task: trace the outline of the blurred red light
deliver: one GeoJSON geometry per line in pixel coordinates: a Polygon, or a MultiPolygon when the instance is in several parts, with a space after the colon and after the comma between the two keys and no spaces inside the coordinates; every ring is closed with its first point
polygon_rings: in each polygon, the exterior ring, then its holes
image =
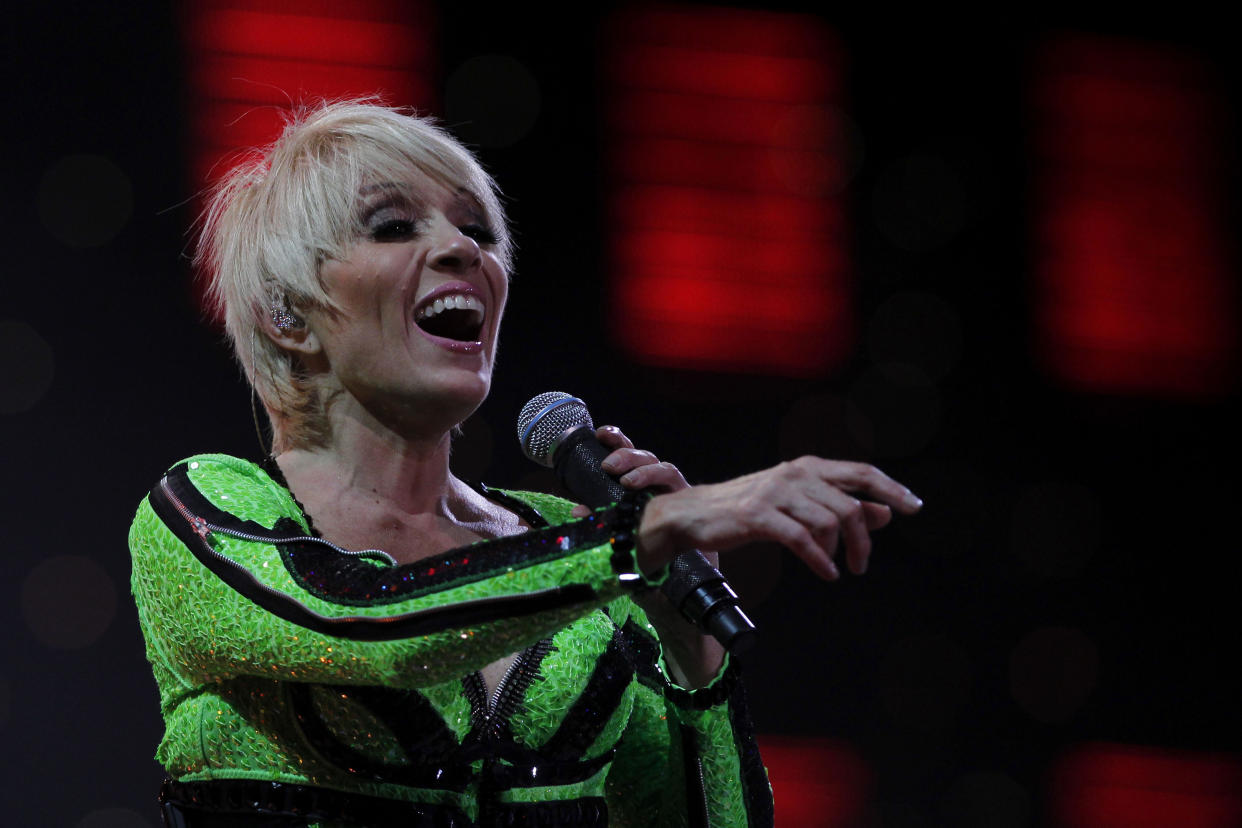
{"type": "Polygon", "coordinates": [[[1233,828],[1242,824],[1242,762],[1237,757],[1107,744],[1091,744],[1080,747],[1062,759],[1052,771],[1053,823],[1058,828],[1233,828]]]}
{"type": "MultiPolygon", "coordinates": [[[[191,147],[194,156],[204,152],[218,157],[229,150],[271,142],[279,133],[282,111],[307,101],[376,95],[394,105],[429,105],[431,45],[426,4],[381,0],[311,1],[295,4],[264,0],[197,0],[186,5],[183,15],[190,91],[191,147]]],[[[215,176],[225,171],[216,167],[215,176]]]]}
{"type": "Polygon", "coordinates": [[[815,18],[704,7],[627,12],[613,19],[607,73],[611,172],[610,221],[613,268],[610,306],[615,337],[633,357],[652,364],[709,370],[805,376],[820,375],[842,360],[852,338],[851,295],[842,240],[843,208],[836,194],[846,184],[845,133],[835,106],[841,99],[840,52],[829,32],[815,18]]]}
{"type": "Polygon", "coordinates": [[[243,54],[335,64],[405,67],[420,44],[416,32],[398,23],[344,18],[337,15],[309,16],[304,13],[271,13],[243,7],[209,7],[204,9],[193,27],[187,34],[191,48],[205,52],[243,54]]]}
{"type": "Polygon", "coordinates": [[[635,190],[621,188],[611,193],[611,215],[614,222],[627,227],[656,229],[669,228],[685,232],[718,233],[731,236],[762,238],[771,241],[800,239],[812,234],[823,234],[834,238],[843,231],[840,225],[842,216],[821,199],[810,197],[771,195],[759,200],[744,192],[731,193],[697,187],[649,186],[635,190]]]}
{"type": "MultiPolygon", "coordinates": [[[[680,47],[655,47],[636,44],[623,52],[610,64],[612,80],[626,86],[656,90],[673,90],[708,95],[778,101],[797,104],[816,100],[832,93],[831,76],[824,72],[819,60],[793,59],[774,54],[717,53],[680,47]]],[[[714,12],[704,9],[706,15],[714,12]]]]}
{"type": "MultiPolygon", "coordinates": [[[[182,17],[188,80],[189,168],[192,190],[203,193],[241,159],[247,149],[268,144],[279,135],[290,108],[315,101],[376,96],[390,105],[429,107],[432,101],[430,78],[432,55],[428,3],[393,0],[301,0],[297,3],[278,0],[192,0],[184,5],[182,17]]],[[[194,204],[196,214],[204,205],[194,204]]]]}
{"type": "Polygon", "coordinates": [[[847,745],[829,740],[778,736],[759,736],[760,750],[772,784],[775,803],[775,824],[779,826],[798,826],[802,828],[845,828],[862,824],[872,786],[871,772],[859,756],[847,745]]]}
{"type": "Polygon", "coordinates": [[[1153,46],[1072,36],[1049,44],[1038,61],[1033,96],[1038,167],[1037,188],[1035,313],[1040,356],[1050,372],[1068,384],[1085,390],[1192,395],[1224,392],[1233,383],[1236,364],[1236,288],[1230,270],[1220,186],[1224,164],[1220,118],[1223,107],[1211,70],[1194,58],[1153,46]]]}
{"type": "Polygon", "coordinates": [[[268,105],[287,109],[292,101],[343,98],[374,94],[390,95],[426,92],[417,79],[408,76],[408,70],[378,66],[338,64],[244,55],[240,56],[227,55],[208,58],[190,75],[197,91],[210,100],[241,102],[253,107],[268,105]]]}

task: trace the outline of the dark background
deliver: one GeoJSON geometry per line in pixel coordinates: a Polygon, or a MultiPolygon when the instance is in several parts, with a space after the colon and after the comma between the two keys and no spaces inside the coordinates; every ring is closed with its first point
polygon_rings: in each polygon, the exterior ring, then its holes
{"type": "MultiPolygon", "coordinates": [[[[811,382],[638,367],[609,343],[604,317],[602,171],[597,104],[599,32],[606,13],[581,9],[562,29],[518,6],[482,11],[448,3],[438,12],[440,84],[469,57],[503,53],[523,63],[539,83],[539,116],[524,139],[480,154],[506,191],[521,245],[495,388],[458,447],[457,466],[496,485],[531,485],[530,468],[511,441],[516,410],[534,392],[565,388],[589,400],[597,421],[619,423],[641,445],[677,462],[693,483],[720,480],[808,452],[875,462],[926,499],[925,512],[881,532],[869,575],[826,586],[778,550],[750,549],[729,562],[764,637],[745,664],[757,724],[762,733],[826,737],[848,746],[870,769],[866,825],[1039,825],[1049,821],[1052,772],[1076,744],[1095,742],[1157,747],[1181,757],[1235,755],[1242,747],[1232,671],[1239,631],[1232,563],[1237,554],[1232,454],[1236,380],[1196,398],[1067,390],[1038,369],[1031,327],[1030,144],[1023,104],[1032,50],[1048,36],[1070,31],[1163,44],[1199,56],[1226,80],[1239,68],[1231,46],[1211,25],[1045,11],[1038,20],[905,20],[826,15],[848,55],[847,108],[861,136],[862,163],[846,194],[860,333],[851,356],[828,377],[811,382]],[[874,221],[873,197],[886,168],[914,154],[938,156],[959,176],[968,220],[954,238],[917,254],[893,246],[874,221]],[[951,366],[929,391],[904,398],[875,377],[880,357],[916,362],[932,352],[951,366]],[[940,326],[924,334],[883,323],[895,295],[939,298],[940,326]]],[[[10,12],[5,32],[4,262],[0,293],[7,403],[0,416],[0,620],[8,631],[0,674],[0,722],[6,765],[0,820],[4,825],[154,826],[160,715],[128,591],[127,525],[140,498],[172,461],[203,451],[259,456],[246,390],[217,331],[204,324],[190,292],[184,72],[174,12],[160,4],[49,5],[10,12]],[[106,243],[68,242],[47,173],[60,158],[83,153],[110,158],[131,192],[107,177],[81,200],[127,218],[106,243]]],[[[1228,228],[1236,229],[1236,158],[1227,158],[1228,228]]],[[[1223,82],[1232,131],[1238,89],[1223,82]]]]}

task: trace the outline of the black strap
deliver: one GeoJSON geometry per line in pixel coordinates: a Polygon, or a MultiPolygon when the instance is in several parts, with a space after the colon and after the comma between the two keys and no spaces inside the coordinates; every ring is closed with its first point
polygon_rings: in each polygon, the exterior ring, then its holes
{"type": "Polygon", "coordinates": [[[241,828],[301,828],[311,823],[324,821],[363,826],[399,825],[414,828],[469,828],[473,824],[459,809],[444,805],[412,803],[295,784],[252,780],[215,780],[207,782],[180,782],[165,779],[160,792],[160,801],[167,828],[214,828],[226,826],[241,828]]]}
{"type": "Polygon", "coordinates": [[[585,797],[573,800],[523,803],[519,802],[498,804],[484,810],[480,817],[480,828],[542,828],[555,826],[555,828],[608,828],[608,812],[605,800],[600,797],[585,797]]]}
{"type": "Polygon", "coordinates": [[[355,826],[401,826],[405,828],[532,828],[539,826],[559,826],[563,828],[607,828],[608,810],[604,799],[597,797],[530,803],[492,803],[484,808],[477,825],[458,809],[446,805],[410,803],[301,785],[249,780],[215,780],[208,782],[180,782],[165,779],[159,796],[166,828],[304,828],[312,823],[326,821],[355,826]]]}
{"type": "MultiPolygon", "coordinates": [[[[246,568],[217,553],[209,538],[200,534],[172,500],[173,496],[197,518],[203,518],[210,524],[246,532],[278,545],[287,540],[252,522],[243,521],[216,508],[196,490],[183,463],[170,471],[148,497],[155,513],[207,569],[251,601],[279,618],[321,633],[357,640],[381,641],[430,635],[450,628],[475,626],[503,619],[518,618],[594,601],[597,592],[588,584],[568,584],[527,593],[457,602],[388,617],[321,615],[299,601],[295,597],[262,584],[246,568]]],[[[510,558],[528,564],[563,557],[571,551],[609,542],[609,520],[601,518],[589,521],[578,521],[466,547],[470,556],[494,559],[499,567],[511,564],[510,558]]],[[[394,586],[402,581],[402,576],[428,565],[421,562],[401,567],[368,567],[372,578],[380,582],[370,594],[388,596],[361,603],[390,603],[407,597],[394,586]],[[391,579],[394,589],[383,589],[391,579]]]]}

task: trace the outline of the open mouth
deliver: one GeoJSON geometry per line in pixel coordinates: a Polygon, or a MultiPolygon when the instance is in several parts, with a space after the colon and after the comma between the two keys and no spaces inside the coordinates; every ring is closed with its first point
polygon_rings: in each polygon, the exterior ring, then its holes
{"type": "Polygon", "coordinates": [[[459,342],[477,342],[481,336],[484,320],[484,305],[478,297],[465,293],[449,293],[437,297],[416,312],[415,321],[419,328],[430,335],[459,342]]]}

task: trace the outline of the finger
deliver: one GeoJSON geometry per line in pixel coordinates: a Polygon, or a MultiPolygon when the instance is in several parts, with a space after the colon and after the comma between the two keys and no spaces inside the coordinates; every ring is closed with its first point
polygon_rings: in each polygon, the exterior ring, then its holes
{"type": "Polygon", "coordinates": [[[818,543],[812,534],[803,523],[777,510],[772,510],[754,521],[754,525],[761,538],[778,542],[789,549],[823,579],[833,581],[839,579],[839,572],[831,557],[818,543]]]}
{"type": "Polygon", "coordinates": [[[830,559],[835,559],[842,527],[841,519],[830,508],[809,498],[798,497],[781,504],[780,510],[803,525],[811,534],[830,559]]]}
{"type": "Polygon", "coordinates": [[[807,493],[833,512],[839,521],[849,569],[855,574],[863,574],[866,570],[871,548],[870,536],[866,525],[862,503],[851,495],[833,486],[825,486],[807,493]]]}
{"type": "Polygon", "coordinates": [[[808,457],[793,462],[796,464],[805,460],[824,480],[850,492],[864,494],[870,499],[881,502],[904,514],[912,514],[922,507],[923,501],[910,490],[877,468],[868,464],[808,457]]]}
{"type": "Polygon", "coordinates": [[[571,511],[571,516],[577,518],[585,517],[591,514],[591,510],[589,507],[580,504],[573,507],[571,511]]]}
{"type": "Polygon", "coordinates": [[[868,530],[873,531],[882,528],[892,521],[892,512],[891,508],[883,504],[869,502],[863,500],[862,505],[864,513],[864,517],[868,530]]]}
{"type": "Polygon", "coordinates": [[[601,463],[602,468],[611,474],[620,475],[638,467],[658,463],[658,459],[652,452],[631,448],[621,448],[610,453],[601,463]]]}
{"type": "Polygon", "coordinates": [[[652,488],[668,492],[678,491],[690,487],[684,477],[676,466],[668,462],[658,461],[653,463],[641,465],[629,471],[620,478],[622,485],[628,488],[639,489],[652,488]]]}
{"type": "Polygon", "coordinates": [[[610,425],[605,425],[597,428],[595,433],[598,440],[607,447],[615,449],[622,448],[634,448],[634,444],[618,427],[610,425]]]}
{"type": "Polygon", "coordinates": [[[845,549],[847,562],[850,570],[856,574],[865,572],[871,549],[871,543],[862,502],[848,493],[834,486],[824,485],[809,487],[805,490],[805,495],[832,512],[839,522],[841,536],[845,549]]]}

